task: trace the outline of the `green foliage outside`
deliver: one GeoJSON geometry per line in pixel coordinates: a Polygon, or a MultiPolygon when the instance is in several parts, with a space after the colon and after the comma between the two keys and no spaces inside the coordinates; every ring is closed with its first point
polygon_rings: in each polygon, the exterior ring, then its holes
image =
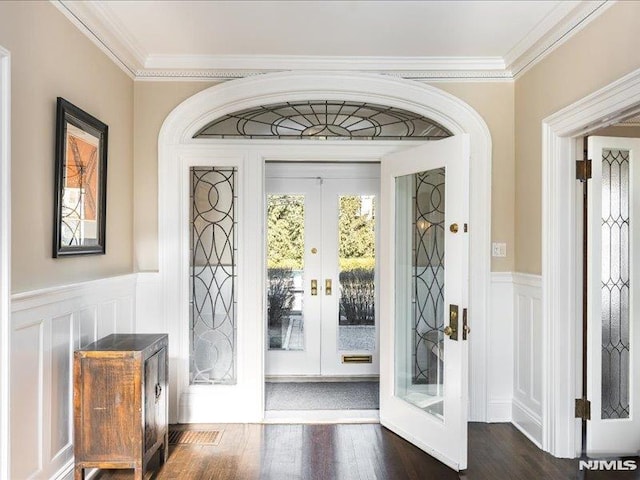
{"type": "MultiPolygon", "coordinates": [[[[373,214],[374,204],[363,205],[363,197],[357,196],[340,196],[338,226],[339,240],[340,294],[340,325],[372,325],[374,321],[375,220],[373,214]]],[[[300,195],[270,195],[267,208],[269,289],[268,300],[270,333],[274,329],[274,336],[290,313],[293,296],[290,291],[294,271],[303,269],[304,255],[304,197],[300,195]]],[[[271,349],[279,345],[272,344],[271,349]]]]}
{"type": "MultiPolygon", "coordinates": [[[[303,269],[304,247],[304,197],[300,195],[270,195],[267,210],[268,268],[285,268],[295,270],[303,269]]],[[[375,238],[374,225],[375,221],[372,215],[361,215],[362,199],[358,196],[342,196],[340,200],[339,231],[339,255],[340,271],[347,271],[357,269],[374,269],[375,261],[375,238]]]]}
{"type": "Polygon", "coordinates": [[[304,246],[304,197],[300,195],[269,195],[267,214],[268,268],[282,268],[294,270],[301,270],[303,266],[304,246]]]}

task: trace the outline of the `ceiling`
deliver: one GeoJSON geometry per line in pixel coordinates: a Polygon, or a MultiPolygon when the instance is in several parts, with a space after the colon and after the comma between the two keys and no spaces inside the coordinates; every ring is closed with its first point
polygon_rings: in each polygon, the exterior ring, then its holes
{"type": "Polygon", "coordinates": [[[205,1],[100,0],[88,2],[64,0],[51,0],[55,5],[134,78],[179,77],[231,78],[259,72],[295,69],[329,69],[378,71],[416,78],[511,78],[606,8],[608,1],[481,1],[477,0],[427,1],[205,1]]]}

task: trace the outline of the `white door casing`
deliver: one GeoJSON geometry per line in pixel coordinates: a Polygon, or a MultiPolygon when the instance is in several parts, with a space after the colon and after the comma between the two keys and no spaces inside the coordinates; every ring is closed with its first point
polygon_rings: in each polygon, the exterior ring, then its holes
{"type": "Polygon", "coordinates": [[[382,424],[413,443],[457,471],[465,469],[467,463],[468,379],[468,340],[463,340],[461,320],[458,329],[458,341],[444,336],[444,391],[428,395],[443,403],[444,419],[440,419],[405,400],[407,388],[416,389],[422,385],[407,385],[407,372],[411,369],[413,350],[416,346],[409,324],[415,320],[408,307],[418,301],[410,285],[410,266],[414,265],[411,238],[414,234],[413,230],[403,231],[413,223],[411,204],[403,204],[406,198],[399,198],[398,183],[402,177],[445,167],[444,212],[444,278],[443,325],[449,325],[449,305],[458,305],[461,318],[463,309],[468,306],[468,235],[463,227],[468,221],[468,172],[469,150],[468,135],[463,134],[417,147],[401,150],[382,158],[380,215],[381,233],[380,264],[381,358],[386,360],[381,361],[380,418],[382,424]],[[457,232],[448,231],[452,223],[460,225],[457,232]]]}
{"type": "MultiPolygon", "coordinates": [[[[589,140],[589,157],[592,161],[592,178],[589,182],[588,231],[588,310],[588,380],[587,397],[591,403],[591,417],[587,429],[587,451],[590,456],[609,456],[636,455],[640,450],[640,400],[638,396],[640,380],[640,308],[637,283],[640,279],[640,231],[637,227],[637,220],[640,215],[640,139],[591,136],[589,140]],[[620,386],[620,397],[627,389],[629,404],[627,417],[603,419],[603,345],[603,324],[606,320],[612,324],[609,332],[614,356],[611,360],[611,369],[616,363],[622,371],[627,363],[628,383],[620,386]],[[607,150],[619,150],[628,152],[628,177],[613,170],[607,185],[611,184],[611,196],[620,203],[603,198],[603,153],[607,150]],[[611,310],[603,312],[603,283],[605,279],[610,295],[611,310]],[[602,228],[604,211],[610,212],[612,224],[610,235],[606,235],[602,228]],[[611,251],[611,259],[607,259],[608,269],[603,266],[603,249],[611,251]],[[628,346],[626,358],[622,355],[618,364],[617,350],[628,346]],[[626,243],[622,220],[628,218],[626,243]],[[627,279],[626,296],[621,283],[627,279]],[[628,329],[629,336],[625,345],[624,331],[628,329]],[[626,316],[624,296],[628,303],[626,316]],[[628,254],[626,263],[623,248],[628,254]],[[625,195],[629,200],[625,209],[625,195]],[[624,328],[625,316],[628,327],[624,328]]],[[[616,390],[615,378],[611,378],[610,390],[616,390]]],[[[620,398],[622,408],[625,399],[620,398]]]]}
{"type": "Polygon", "coordinates": [[[177,421],[179,400],[182,421],[260,421],[263,416],[263,395],[265,332],[262,327],[264,316],[264,275],[251,270],[239,279],[238,305],[245,312],[238,315],[238,383],[235,387],[195,387],[188,384],[188,350],[187,279],[180,276],[185,270],[185,198],[180,179],[184,178],[184,158],[194,158],[236,158],[244,172],[242,182],[245,192],[244,229],[238,247],[244,250],[244,265],[264,265],[263,225],[264,161],[379,161],[382,156],[407,145],[401,142],[368,141],[220,140],[191,138],[203,125],[225,114],[262,104],[313,99],[364,101],[403,108],[433,119],[455,134],[469,133],[471,149],[470,174],[470,319],[474,332],[470,345],[472,360],[470,376],[473,382],[471,419],[481,421],[486,418],[486,326],[490,278],[491,184],[491,139],[486,125],[480,116],[464,102],[434,87],[407,80],[372,74],[288,72],[256,76],[228,82],[207,89],[182,102],[165,120],[159,136],[159,260],[163,316],[157,323],[159,330],[168,331],[170,336],[170,355],[174,366],[171,370],[170,420],[177,421]],[[215,392],[223,388],[234,389],[238,401],[225,410],[215,392]]]}
{"type": "Polygon", "coordinates": [[[574,402],[580,396],[581,330],[581,248],[581,238],[578,233],[580,218],[578,207],[582,202],[575,173],[575,160],[583,157],[574,139],[637,113],[640,105],[640,68],[566,107],[542,120],[542,263],[543,302],[542,311],[543,329],[542,360],[543,382],[542,449],[558,457],[573,458],[580,454],[580,421],[575,419],[574,402]],[[555,367],[564,364],[562,370],[555,367]]]}
{"type": "Polygon", "coordinates": [[[10,267],[11,263],[10,252],[11,227],[10,216],[11,180],[10,169],[11,155],[10,140],[11,136],[10,121],[10,53],[0,46],[0,478],[9,478],[10,474],[9,458],[10,430],[9,410],[10,378],[10,281],[10,267]]]}

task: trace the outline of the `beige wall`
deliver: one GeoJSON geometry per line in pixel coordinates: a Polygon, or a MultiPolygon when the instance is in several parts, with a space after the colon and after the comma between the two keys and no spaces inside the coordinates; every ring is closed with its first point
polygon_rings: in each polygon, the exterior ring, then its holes
{"type": "Polygon", "coordinates": [[[628,2],[616,3],[595,20],[515,81],[515,126],[516,188],[515,203],[516,253],[515,269],[519,272],[541,274],[541,204],[542,200],[541,183],[541,122],[546,117],[630,72],[640,67],[638,28],[640,24],[640,2],[628,2]]]}
{"type": "Polygon", "coordinates": [[[492,242],[507,243],[507,257],[502,258],[492,257],[492,271],[513,271],[515,263],[514,226],[514,177],[515,173],[514,156],[514,83],[478,83],[474,84],[465,82],[454,84],[440,83],[433,85],[454,95],[472,106],[483,118],[487,124],[491,134],[493,150],[492,157],[492,242]]]}
{"type": "Polygon", "coordinates": [[[12,111],[11,121],[12,137],[12,288],[13,293],[133,272],[132,223],[133,82],[49,2],[0,2],[0,45],[11,51],[12,111]],[[107,208],[107,255],[52,259],[55,121],[56,99],[60,95],[109,125],[107,208]]]}
{"type": "MultiPolygon", "coordinates": [[[[135,198],[135,264],[140,271],[154,271],[158,269],[157,171],[157,143],[159,131],[164,120],[171,110],[187,98],[199,91],[209,87],[214,84],[199,82],[136,82],[134,98],[135,164],[134,186],[135,198]]],[[[493,259],[492,265],[493,271],[512,271],[514,264],[514,149],[513,138],[514,98],[513,83],[467,83],[435,84],[440,88],[464,100],[477,110],[487,123],[493,139],[493,180],[492,239],[507,243],[507,258],[493,259]]]]}
{"type": "Polygon", "coordinates": [[[134,225],[135,266],[138,271],[158,271],[158,136],[163,123],[170,112],[183,101],[198,92],[215,84],[204,82],[136,82],[134,90],[134,155],[136,160],[134,167],[134,225]]]}

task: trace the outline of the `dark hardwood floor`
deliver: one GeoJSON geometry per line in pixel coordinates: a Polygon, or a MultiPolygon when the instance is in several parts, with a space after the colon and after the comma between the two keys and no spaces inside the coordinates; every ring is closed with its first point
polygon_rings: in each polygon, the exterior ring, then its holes
{"type": "MultiPolygon", "coordinates": [[[[471,423],[469,427],[469,464],[467,472],[457,473],[409,443],[377,424],[303,425],[275,425],[241,424],[210,425],[197,427],[224,431],[219,446],[179,446],[171,448],[168,462],[160,468],[153,462],[154,471],[149,471],[145,478],[161,480],[250,480],[254,479],[277,480],[295,479],[308,480],[440,480],[457,479],[482,480],[559,480],[584,478],[588,480],[623,480],[640,478],[639,472],[587,472],[583,478],[578,475],[578,461],[555,458],[541,451],[510,424],[489,424],[471,423]]],[[[122,480],[133,478],[133,470],[102,471],[96,478],[100,480],[122,480]]]]}

